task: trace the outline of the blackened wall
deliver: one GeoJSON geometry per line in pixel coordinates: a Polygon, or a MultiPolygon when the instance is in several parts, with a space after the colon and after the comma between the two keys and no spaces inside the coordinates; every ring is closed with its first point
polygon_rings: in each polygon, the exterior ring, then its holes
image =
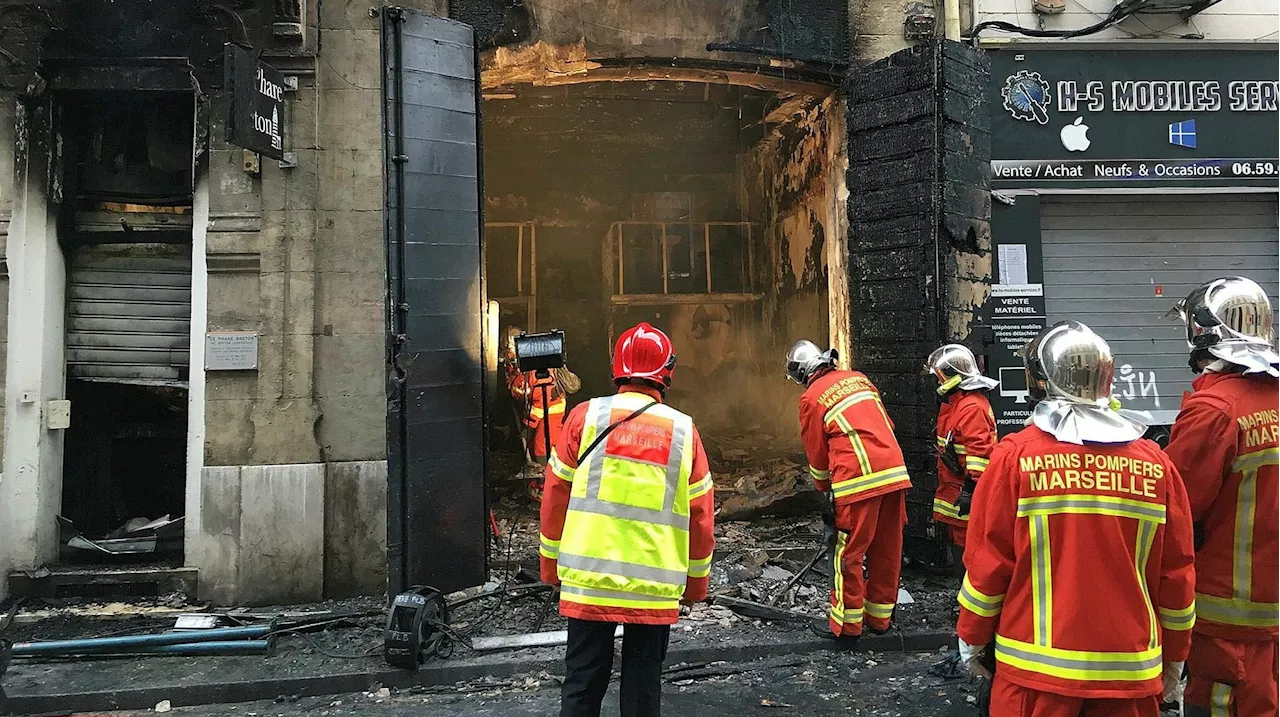
{"type": "Polygon", "coordinates": [[[741,385],[752,387],[749,410],[766,425],[783,427],[781,439],[799,445],[796,411],[799,388],[785,378],[781,359],[796,340],[809,339],[825,347],[829,338],[831,270],[829,242],[839,235],[830,210],[842,188],[838,175],[832,171],[832,143],[843,139],[833,136],[834,114],[842,110],[834,96],[823,99],[794,100],[793,113],[745,156],[742,180],[751,218],[758,230],[754,233],[755,283],[762,295],[755,338],[757,361],[741,377],[741,385]]]}
{"type": "Polygon", "coordinates": [[[975,295],[981,296],[990,273],[989,190],[990,140],[982,88],[989,70],[983,54],[957,43],[942,41],[895,53],[852,74],[845,86],[848,101],[851,331],[855,367],[866,372],[881,390],[914,483],[908,498],[908,554],[927,562],[942,562],[941,537],[931,521],[932,496],[937,482],[933,445],[937,403],[933,380],[921,374],[922,361],[939,343],[966,338],[975,295]]]}
{"type": "Polygon", "coordinates": [[[74,58],[90,59],[99,64],[107,64],[110,58],[141,58],[180,57],[189,59],[195,78],[206,88],[220,80],[223,44],[229,42],[260,49],[267,41],[272,5],[269,1],[209,2],[198,0],[118,0],[110,3],[99,0],[47,0],[43,2],[11,3],[0,9],[0,27],[4,28],[3,44],[8,61],[0,64],[0,85],[23,88],[39,64],[74,58]]]}

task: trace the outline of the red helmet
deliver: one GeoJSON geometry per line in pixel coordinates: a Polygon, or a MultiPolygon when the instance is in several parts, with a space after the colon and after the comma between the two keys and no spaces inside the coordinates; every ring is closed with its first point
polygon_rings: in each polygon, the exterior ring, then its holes
{"type": "Polygon", "coordinates": [[[672,374],[676,361],[672,343],[666,334],[644,321],[636,326],[622,333],[619,337],[614,350],[612,370],[615,383],[621,383],[629,379],[641,379],[655,382],[670,387],[672,374]]]}

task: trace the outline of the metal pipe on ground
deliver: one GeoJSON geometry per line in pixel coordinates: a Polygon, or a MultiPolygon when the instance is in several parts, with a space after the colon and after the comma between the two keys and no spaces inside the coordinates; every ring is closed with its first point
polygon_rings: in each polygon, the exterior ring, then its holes
{"type": "Polygon", "coordinates": [[[181,656],[248,655],[266,655],[272,651],[273,640],[235,640],[233,641],[218,641],[138,647],[111,653],[95,653],[84,656],[89,658],[148,655],[181,656]]]}
{"type": "Polygon", "coordinates": [[[260,640],[269,636],[275,628],[273,624],[241,627],[196,630],[143,635],[16,643],[12,647],[12,655],[16,657],[131,651],[138,648],[237,640],[260,640]]]}

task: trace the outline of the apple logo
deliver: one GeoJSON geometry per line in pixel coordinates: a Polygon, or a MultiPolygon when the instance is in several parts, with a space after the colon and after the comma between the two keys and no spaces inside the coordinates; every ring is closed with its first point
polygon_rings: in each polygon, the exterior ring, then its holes
{"type": "Polygon", "coordinates": [[[1087,135],[1089,129],[1088,125],[1082,124],[1082,117],[1077,117],[1074,122],[1063,127],[1060,132],[1061,142],[1066,149],[1073,152],[1082,152],[1088,149],[1091,143],[1087,135]]]}

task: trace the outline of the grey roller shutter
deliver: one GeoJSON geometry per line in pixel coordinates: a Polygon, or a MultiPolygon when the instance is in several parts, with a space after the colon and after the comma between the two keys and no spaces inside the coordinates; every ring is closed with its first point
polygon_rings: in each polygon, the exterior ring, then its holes
{"type": "Polygon", "coordinates": [[[188,377],[191,303],[191,247],[180,245],[108,245],[78,248],[72,252],[68,269],[67,372],[70,378],[138,384],[185,385],[188,377]]]}
{"type": "Polygon", "coordinates": [[[1275,304],[1279,291],[1277,251],[1277,201],[1274,195],[1168,195],[1160,196],[1041,198],[1045,304],[1049,323],[1071,318],[1087,323],[1108,340],[1116,356],[1116,396],[1129,408],[1151,411],[1159,424],[1171,423],[1193,376],[1188,369],[1185,336],[1180,322],[1163,318],[1172,305],[1200,283],[1224,275],[1241,275],[1259,282],[1275,304]]]}

